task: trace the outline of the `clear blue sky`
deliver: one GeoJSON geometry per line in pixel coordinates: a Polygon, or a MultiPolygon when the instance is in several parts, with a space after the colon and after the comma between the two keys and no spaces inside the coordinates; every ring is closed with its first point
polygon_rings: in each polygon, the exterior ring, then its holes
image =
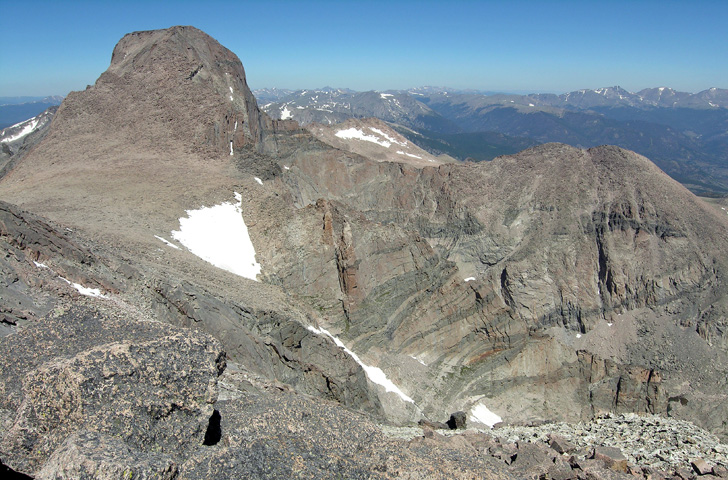
{"type": "Polygon", "coordinates": [[[633,92],[647,87],[666,86],[693,93],[710,87],[728,88],[728,1],[517,1],[323,1],[123,1],[27,1],[0,0],[0,96],[64,94],[91,85],[108,66],[114,45],[126,32],[194,24],[241,57],[251,88],[274,87],[285,88],[346,87],[358,90],[399,89],[427,85],[523,92],[559,92],[619,85],[633,92]]]}

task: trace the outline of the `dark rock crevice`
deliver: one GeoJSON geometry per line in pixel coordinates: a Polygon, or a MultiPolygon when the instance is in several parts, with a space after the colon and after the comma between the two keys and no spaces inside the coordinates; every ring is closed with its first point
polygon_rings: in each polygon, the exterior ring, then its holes
{"type": "Polygon", "coordinates": [[[222,437],[221,420],[221,416],[219,411],[215,409],[210,417],[208,425],[203,442],[203,445],[208,446],[213,446],[217,444],[222,437]]]}

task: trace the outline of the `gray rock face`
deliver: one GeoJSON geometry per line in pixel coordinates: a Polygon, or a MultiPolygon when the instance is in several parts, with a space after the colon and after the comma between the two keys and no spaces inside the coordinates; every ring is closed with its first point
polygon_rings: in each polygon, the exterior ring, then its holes
{"type": "Polygon", "coordinates": [[[222,340],[230,357],[245,366],[248,371],[270,378],[274,378],[293,387],[300,392],[338,401],[343,405],[361,410],[380,418],[384,415],[380,401],[368,385],[365,373],[357,363],[326,337],[313,334],[296,319],[285,316],[275,311],[258,311],[237,305],[230,305],[188,282],[173,286],[161,280],[155,288],[154,308],[159,318],[173,324],[191,328],[199,328],[222,340]]]}
{"type": "MultiPolygon", "coordinates": [[[[208,145],[219,152],[226,153],[231,145],[235,148],[242,148],[247,145],[258,151],[263,151],[264,117],[260,116],[255,100],[247,86],[243,68],[236,56],[213,39],[193,27],[174,27],[166,30],[146,31],[130,33],[120,40],[114,49],[109,69],[99,78],[95,87],[101,90],[149,85],[147,92],[138,92],[137,99],[142,100],[144,94],[151,94],[157,98],[164,98],[172,90],[184,89],[189,96],[183,105],[175,105],[170,119],[173,123],[170,130],[176,136],[189,133],[187,129],[194,119],[212,114],[215,123],[198,125],[193,141],[200,146],[208,145]],[[217,98],[207,95],[210,90],[219,92],[217,98]],[[206,109],[212,108],[213,112],[201,113],[206,109]],[[200,88],[203,83],[206,88],[200,88]]],[[[156,110],[165,109],[162,105],[152,100],[156,110]]]]}
{"type": "Polygon", "coordinates": [[[131,478],[172,480],[178,476],[178,466],[167,456],[156,453],[148,453],[135,449],[115,436],[110,436],[95,432],[82,431],[68,437],[64,443],[55,450],[43,467],[36,475],[35,479],[80,479],[84,478],[105,479],[131,478]]]}
{"type": "Polygon", "coordinates": [[[63,457],[72,446],[63,444],[69,437],[79,432],[95,432],[116,437],[131,448],[144,452],[161,452],[172,456],[180,454],[194,445],[202,444],[217,395],[216,379],[225,367],[225,355],[216,341],[204,335],[195,335],[160,324],[137,324],[122,320],[111,320],[82,309],[74,309],[55,318],[49,318],[37,325],[0,340],[7,355],[3,355],[2,408],[11,411],[13,420],[0,441],[0,453],[14,469],[34,473],[60,448],[67,450],[56,455],[63,457]]]}
{"type": "MultiPolygon", "coordinates": [[[[479,165],[448,165],[423,169],[332,157],[298,157],[283,181],[297,205],[303,206],[313,234],[294,244],[291,237],[279,237],[286,251],[304,251],[296,257],[263,252],[269,274],[290,289],[314,296],[333,321],[337,305],[324,299],[339,298],[344,310],[332,324],[345,331],[356,352],[386,351],[394,365],[396,356],[414,356],[426,363],[428,374],[422,377],[403,375],[398,380],[413,392],[425,388],[420,407],[435,419],[446,409],[467,409],[480,397],[500,415],[513,421],[555,418],[578,420],[603,410],[666,413],[684,372],[712,357],[717,373],[699,390],[725,409],[728,399],[720,387],[726,366],[724,328],[726,309],[724,255],[714,246],[726,243],[727,222],[642,157],[614,147],[601,147],[586,151],[553,144],[479,165]],[[652,327],[686,339],[647,349],[652,327]],[[674,360],[668,363],[649,358],[656,349],[674,360]],[[693,326],[680,334],[669,325],[693,326]],[[315,284],[298,273],[306,271],[315,284]],[[316,241],[326,246],[314,251],[316,241]]],[[[719,431],[723,424],[698,411],[695,403],[689,417],[719,431]]]]}
{"type": "Polygon", "coordinates": [[[109,267],[101,261],[84,245],[71,235],[69,231],[53,226],[44,219],[22,210],[13,205],[0,201],[0,247],[5,254],[0,260],[0,269],[3,275],[0,286],[0,330],[5,334],[11,333],[16,325],[24,325],[46,314],[53,306],[55,299],[42,289],[59,291],[58,276],[91,288],[101,288],[107,291],[116,291],[122,283],[109,267]]]}

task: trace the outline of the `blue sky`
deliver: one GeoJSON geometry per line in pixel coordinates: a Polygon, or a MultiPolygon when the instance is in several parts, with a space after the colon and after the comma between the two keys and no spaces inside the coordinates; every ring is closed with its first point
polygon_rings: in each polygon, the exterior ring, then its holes
{"type": "Polygon", "coordinates": [[[251,88],[274,87],[285,88],[346,87],[358,90],[384,90],[430,85],[517,92],[559,92],[618,85],[634,92],[646,87],[667,86],[684,91],[696,92],[711,87],[728,88],[728,1],[718,1],[450,1],[274,1],[201,2],[183,1],[24,1],[0,0],[3,19],[0,31],[0,96],[65,94],[92,84],[108,66],[114,45],[127,32],[191,24],[205,31],[241,58],[251,88]]]}

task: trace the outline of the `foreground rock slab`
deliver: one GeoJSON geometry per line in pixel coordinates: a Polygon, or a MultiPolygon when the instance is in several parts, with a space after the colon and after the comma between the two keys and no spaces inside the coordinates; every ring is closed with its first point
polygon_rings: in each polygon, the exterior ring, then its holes
{"type": "Polygon", "coordinates": [[[122,445],[144,453],[164,453],[174,458],[194,445],[202,444],[214,409],[212,405],[217,399],[217,376],[224,369],[225,356],[218,342],[209,336],[152,322],[140,322],[104,317],[91,310],[79,307],[45,319],[37,325],[1,339],[3,376],[0,380],[0,392],[4,393],[1,406],[8,425],[0,441],[0,455],[9,466],[21,472],[38,472],[49,459],[79,458],[84,455],[71,453],[91,441],[77,435],[91,432],[114,438],[114,442],[103,441],[108,456],[119,452],[120,463],[126,456],[141,457],[112,447],[122,445]]]}

